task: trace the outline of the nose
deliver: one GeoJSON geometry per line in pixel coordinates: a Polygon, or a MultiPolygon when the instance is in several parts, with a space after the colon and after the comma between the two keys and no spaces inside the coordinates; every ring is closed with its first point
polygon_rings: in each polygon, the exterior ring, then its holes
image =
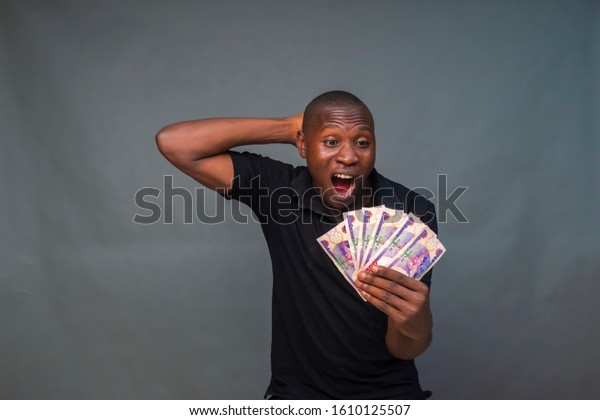
{"type": "Polygon", "coordinates": [[[344,165],[349,166],[356,164],[358,161],[358,157],[356,151],[352,142],[344,142],[338,150],[336,157],[336,161],[344,165]]]}

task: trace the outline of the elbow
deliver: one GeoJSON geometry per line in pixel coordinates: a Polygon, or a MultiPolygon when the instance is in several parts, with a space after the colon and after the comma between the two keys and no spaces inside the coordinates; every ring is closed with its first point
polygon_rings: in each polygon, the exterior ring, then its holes
{"type": "Polygon", "coordinates": [[[156,145],[161,154],[169,161],[179,167],[181,161],[185,159],[186,156],[181,147],[181,143],[172,126],[166,126],[157,132],[155,136],[156,145]]]}
{"type": "Polygon", "coordinates": [[[194,160],[191,156],[189,148],[186,144],[190,143],[184,141],[185,138],[176,125],[169,125],[159,130],[155,136],[156,145],[161,154],[176,167],[185,172],[186,170],[194,160]]]}
{"type": "Polygon", "coordinates": [[[170,141],[169,127],[167,126],[158,131],[155,137],[155,141],[158,149],[165,157],[172,153],[170,141]]]}

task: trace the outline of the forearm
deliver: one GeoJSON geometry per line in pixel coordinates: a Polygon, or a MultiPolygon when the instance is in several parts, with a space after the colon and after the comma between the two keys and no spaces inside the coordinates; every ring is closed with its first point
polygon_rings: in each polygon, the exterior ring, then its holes
{"type": "Polygon", "coordinates": [[[234,147],[253,144],[284,143],[294,144],[297,132],[300,128],[294,116],[286,118],[218,118],[180,122],[166,126],[157,133],[156,137],[157,145],[163,154],[168,154],[179,159],[194,161],[217,155],[225,152],[234,147]]]}
{"type": "Polygon", "coordinates": [[[391,354],[400,359],[409,360],[413,359],[425,352],[431,343],[432,339],[432,329],[429,327],[417,336],[409,337],[403,333],[394,325],[392,321],[388,320],[388,327],[386,337],[386,344],[391,354]]]}

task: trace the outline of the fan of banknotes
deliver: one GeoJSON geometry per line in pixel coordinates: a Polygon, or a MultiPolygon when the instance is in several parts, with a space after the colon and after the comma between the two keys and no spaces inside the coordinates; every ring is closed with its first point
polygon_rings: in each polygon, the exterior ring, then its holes
{"type": "Polygon", "coordinates": [[[446,250],[433,231],[412,213],[407,214],[400,210],[396,210],[381,206],[377,206],[344,213],[343,221],[328,232],[317,239],[318,242],[348,282],[357,290],[354,283],[360,271],[370,272],[374,265],[385,266],[396,270],[410,277],[420,280],[442,256],[446,250]]]}

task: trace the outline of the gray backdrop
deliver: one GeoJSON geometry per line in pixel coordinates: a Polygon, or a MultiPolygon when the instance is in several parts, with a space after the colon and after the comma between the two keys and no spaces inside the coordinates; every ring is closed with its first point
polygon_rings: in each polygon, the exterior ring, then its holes
{"type": "MultiPolygon", "coordinates": [[[[173,223],[135,224],[133,216],[149,214],[134,203],[135,192],[144,187],[158,188],[161,197],[148,200],[163,204],[165,175],[173,175],[173,183],[202,197],[199,185],[176,170],[155,149],[154,134],[161,126],[180,120],[218,116],[279,116],[299,113],[310,99],[328,89],[353,91],[370,106],[376,118],[379,171],[405,185],[438,191],[437,174],[447,174],[448,194],[461,185],[469,188],[456,203],[469,221],[459,224],[450,213],[439,232],[448,251],[433,275],[434,344],[417,360],[423,386],[440,399],[599,398],[600,394],[598,307],[600,263],[598,248],[599,75],[600,9],[596,1],[256,1],[4,1],[0,2],[1,243],[0,272],[0,398],[126,398],[133,399],[260,398],[269,380],[270,310],[270,261],[258,224],[237,224],[229,214],[221,224],[184,223],[183,198],[174,197],[173,223]]],[[[296,164],[302,163],[293,147],[278,145],[248,148],[296,164]]],[[[232,208],[209,191],[203,203],[209,211],[232,208]]]]}

